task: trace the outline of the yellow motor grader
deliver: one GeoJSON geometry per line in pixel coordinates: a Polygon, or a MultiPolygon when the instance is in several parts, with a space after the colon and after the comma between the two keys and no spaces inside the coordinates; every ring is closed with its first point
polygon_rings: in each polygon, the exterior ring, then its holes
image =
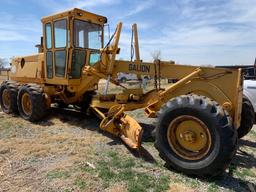
{"type": "Polygon", "coordinates": [[[135,59],[130,61],[116,60],[116,56],[120,51],[118,45],[123,23],[119,23],[108,43],[104,47],[104,27],[107,22],[107,18],[77,8],[42,18],[43,34],[39,47],[39,53],[35,55],[13,58],[11,65],[10,80],[3,82],[0,88],[0,103],[3,111],[8,114],[13,113],[19,114],[23,118],[32,122],[42,120],[53,103],[74,104],[84,110],[90,109],[101,119],[100,128],[122,139],[127,146],[135,150],[141,148],[141,138],[143,130],[139,123],[125,112],[143,108],[148,118],[157,118],[155,133],[156,140],[155,145],[161,157],[168,165],[179,171],[198,176],[214,176],[223,172],[229,164],[236,151],[237,145],[237,129],[244,129],[244,125],[240,125],[241,120],[243,81],[240,69],[223,69],[184,65],[176,65],[172,62],[168,62],[157,60],[151,63],[143,62],[140,58],[137,27],[135,23],[132,28],[135,59]],[[119,72],[136,74],[140,78],[145,75],[155,79],[155,88],[145,93],[141,87],[131,88],[119,83],[116,79],[119,72]],[[165,89],[161,88],[161,78],[171,78],[179,80],[165,89]],[[109,83],[119,86],[124,92],[116,94],[109,94],[109,83]],[[98,84],[101,79],[105,79],[105,91],[95,94],[98,88],[98,84]]]}

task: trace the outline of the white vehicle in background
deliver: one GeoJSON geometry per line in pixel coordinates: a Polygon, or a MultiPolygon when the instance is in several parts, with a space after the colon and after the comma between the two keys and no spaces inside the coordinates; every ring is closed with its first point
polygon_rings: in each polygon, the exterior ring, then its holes
{"type": "Polygon", "coordinates": [[[134,80],[138,80],[137,75],[136,74],[126,73],[118,73],[117,78],[118,81],[122,83],[126,83],[128,81],[134,80]]]}
{"type": "Polygon", "coordinates": [[[243,92],[244,94],[248,99],[251,103],[253,107],[255,114],[256,112],[256,80],[244,80],[244,92],[243,92]]]}
{"type": "Polygon", "coordinates": [[[250,132],[255,122],[256,106],[256,80],[244,80],[243,99],[242,110],[242,114],[241,125],[238,129],[238,137],[241,138],[250,132]]]}
{"type": "MultiPolygon", "coordinates": [[[[136,74],[128,73],[118,73],[117,76],[117,80],[122,83],[126,83],[128,81],[134,81],[138,80],[138,78],[136,74]]],[[[151,79],[147,76],[142,76],[142,80],[144,79],[147,80],[151,79]]]]}

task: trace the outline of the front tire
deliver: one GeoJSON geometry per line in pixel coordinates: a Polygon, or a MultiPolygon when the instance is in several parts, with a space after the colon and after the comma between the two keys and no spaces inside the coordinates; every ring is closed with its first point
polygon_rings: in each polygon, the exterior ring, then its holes
{"type": "Polygon", "coordinates": [[[184,173],[190,175],[195,175],[201,177],[209,177],[221,174],[228,166],[237,149],[237,132],[233,127],[231,119],[227,113],[218,104],[203,96],[191,95],[184,95],[170,100],[166,105],[162,107],[159,113],[158,121],[156,129],[156,140],[155,145],[159,152],[160,157],[166,162],[166,165],[184,173]]]}
{"type": "Polygon", "coordinates": [[[22,86],[19,90],[18,95],[18,107],[20,114],[23,119],[28,120],[32,122],[34,122],[42,120],[42,118],[46,116],[47,112],[47,108],[46,101],[44,97],[42,88],[40,85],[32,84],[22,86]]]}

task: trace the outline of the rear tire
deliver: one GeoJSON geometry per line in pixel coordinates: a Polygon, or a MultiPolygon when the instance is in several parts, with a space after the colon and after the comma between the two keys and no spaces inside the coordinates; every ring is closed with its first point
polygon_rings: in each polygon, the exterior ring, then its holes
{"type": "Polygon", "coordinates": [[[255,116],[254,109],[249,99],[245,96],[243,98],[242,108],[241,119],[241,124],[237,131],[238,133],[238,138],[241,138],[248,134],[251,130],[254,124],[255,120],[255,116]]]}
{"type": "Polygon", "coordinates": [[[28,120],[32,122],[34,122],[42,120],[42,118],[46,116],[47,112],[47,108],[46,101],[43,95],[43,90],[41,86],[40,85],[32,84],[22,86],[19,90],[18,95],[18,107],[20,114],[23,119],[28,120]]]}
{"type": "Polygon", "coordinates": [[[156,140],[155,145],[159,152],[160,157],[165,161],[167,166],[189,175],[193,175],[201,177],[209,177],[216,176],[224,172],[230,163],[237,149],[237,133],[232,124],[230,116],[218,104],[203,96],[191,95],[184,95],[170,100],[167,104],[162,107],[158,116],[158,121],[156,129],[156,140]],[[176,130],[175,134],[170,134],[169,130],[176,130]],[[173,125],[177,125],[176,128],[172,129],[173,125]],[[185,135],[190,131],[190,135],[185,135]],[[183,117],[183,121],[179,120],[183,117]],[[175,121],[178,124],[174,124],[175,121]],[[182,138],[185,141],[181,141],[182,138]],[[176,140],[172,138],[177,138],[176,140]]]}
{"type": "Polygon", "coordinates": [[[1,84],[0,91],[0,104],[3,111],[4,112],[8,114],[9,114],[13,113],[18,114],[17,98],[18,92],[18,88],[19,84],[14,81],[5,81],[1,84]]]}

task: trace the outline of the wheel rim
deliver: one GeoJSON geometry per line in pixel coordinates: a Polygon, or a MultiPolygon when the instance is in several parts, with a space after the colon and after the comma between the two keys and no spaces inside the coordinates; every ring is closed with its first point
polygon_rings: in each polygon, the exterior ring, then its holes
{"type": "Polygon", "coordinates": [[[8,90],[6,89],[5,88],[2,94],[2,102],[5,109],[9,109],[11,104],[10,95],[8,90]]]}
{"type": "Polygon", "coordinates": [[[168,128],[167,132],[168,142],[173,151],[179,156],[185,159],[190,160],[195,160],[202,159],[209,151],[212,143],[211,139],[211,135],[207,126],[199,119],[195,117],[191,116],[184,115],[176,118],[171,122],[168,128]]]}
{"type": "Polygon", "coordinates": [[[30,116],[32,113],[32,104],[30,99],[30,95],[28,93],[24,93],[22,96],[21,102],[23,111],[25,114],[25,115],[30,116]]]}

